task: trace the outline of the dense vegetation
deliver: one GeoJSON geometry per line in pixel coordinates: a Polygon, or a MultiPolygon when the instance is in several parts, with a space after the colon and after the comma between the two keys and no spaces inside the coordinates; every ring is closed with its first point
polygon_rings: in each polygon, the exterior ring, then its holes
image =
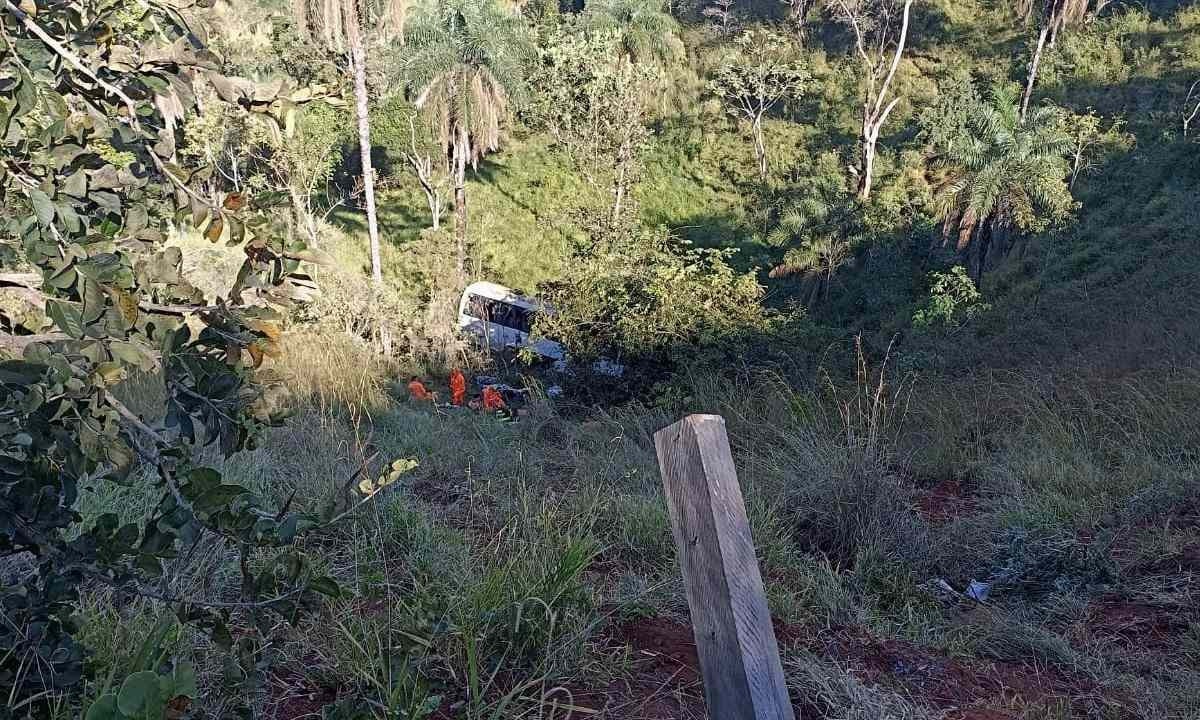
{"type": "Polygon", "coordinates": [[[687,411],[726,416],[793,699],[804,718],[1200,718],[1200,245],[1200,4],[1106,0],[588,0],[298,0],[1,0],[0,24],[0,422],[0,718],[703,718],[697,661],[650,436],[687,411]],[[533,332],[562,342],[576,361],[573,375],[482,352],[454,331],[461,289],[484,278],[553,302],[533,332]],[[519,422],[409,401],[400,388],[415,373],[438,385],[453,366],[530,385],[534,398],[519,422]],[[603,356],[626,364],[623,377],[592,376],[586,362],[603,356]]]}

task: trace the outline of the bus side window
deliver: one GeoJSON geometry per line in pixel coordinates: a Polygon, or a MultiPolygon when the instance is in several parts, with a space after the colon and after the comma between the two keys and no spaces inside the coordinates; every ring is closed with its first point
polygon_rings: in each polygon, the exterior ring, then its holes
{"type": "Polygon", "coordinates": [[[532,312],[524,308],[513,306],[512,311],[513,327],[523,333],[527,334],[531,332],[533,321],[533,316],[532,312]]]}
{"type": "Polygon", "coordinates": [[[491,316],[489,312],[488,303],[486,299],[476,295],[471,295],[468,301],[467,312],[470,316],[481,320],[488,321],[491,316]]]}

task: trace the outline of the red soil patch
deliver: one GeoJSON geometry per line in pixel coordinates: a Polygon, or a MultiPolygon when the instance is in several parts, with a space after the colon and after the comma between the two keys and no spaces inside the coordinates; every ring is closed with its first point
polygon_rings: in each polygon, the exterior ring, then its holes
{"type": "Polygon", "coordinates": [[[923,704],[945,712],[948,720],[1007,720],[1014,716],[993,708],[998,705],[1006,708],[1016,700],[1024,707],[1036,707],[1065,698],[1074,706],[1082,703],[1081,698],[1097,699],[1096,687],[1091,682],[1053,670],[1006,662],[966,661],[952,658],[903,640],[875,638],[860,628],[841,628],[802,640],[805,647],[822,657],[834,659],[854,674],[867,682],[893,687],[923,704]]]}
{"type": "Polygon", "coordinates": [[[1187,618],[1169,609],[1144,603],[1132,602],[1114,598],[1100,601],[1093,611],[1089,625],[1094,634],[1124,640],[1132,646],[1144,648],[1162,648],[1172,645],[1178,635],[1188,628],[1187,618]]]}
{"type": "Polygon", "coordinates": [[[940,482],[932,488],[918,492],[916,512],[924,519],[935,524],[941,524],[969,514],[975,510],[977,501],[966,492],[959,480],[949,479],[940,482]]]}
{"type": "MultiPolygon", "coordinates": [[[[1065,701],[1084,715],[1101,696],[1092,682],[1054,670],[1011,663],[957,660],[904,640],[875,638],[862,628],[839,628],[831,631],[778,623],[774,626],[781,647],[800,645],[819,656],[834,660],[865,682],[893,687],[922,704],[944,712],[946,720],[1012,720],[1018,716],[995,708],[1015,707],[1035,708],[1065,701]]],[[[690,627],[665,618],[631,620],[611,630],[604,637],[612,650],[626,649],[631,655],[630,679],[611,682],[607,688],[573,693],[574,704],[601,712],[601,717],[634,720],[674,720],[705,717],[702,685],[697,653],[690,627]]],[[[806,707],[804,698],[794,697],[793,701],[802,712],[806,707]]]]}
{"type": "Polygon", "coordinates": [[[605,688],[576,691],[571,695],[574,705],[602,713],[598,717],[628,720],[680,720],[705,718],[705,711],[697,651],[690,627],[665,618],[644,618],[630,621],[614,628],[602,637],[609,649],[617,653],[627,651],[630,664],[629,677],[612,681],[605,688]]]}

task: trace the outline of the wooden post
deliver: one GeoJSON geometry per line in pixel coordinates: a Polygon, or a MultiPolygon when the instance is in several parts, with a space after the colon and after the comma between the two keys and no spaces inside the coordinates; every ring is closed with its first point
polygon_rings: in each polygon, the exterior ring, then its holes
{"type": "Polygon", "coordinates": [[[692,415],[654,434],[657,454],[669,508],[674,538],[680,561],[703,678],[709,717],[715,720],[794,720],[765,594],[723,419],[715,415],[692,415]]]}

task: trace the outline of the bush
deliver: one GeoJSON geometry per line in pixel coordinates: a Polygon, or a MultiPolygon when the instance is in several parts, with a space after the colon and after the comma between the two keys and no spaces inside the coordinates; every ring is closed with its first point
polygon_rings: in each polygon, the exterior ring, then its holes
{"type": "Polygon", "coordinates": [[[930,295],[926,302],[917,310],[913,317],[913,326],[922,329],[938,327],[949,328],[959,327],[990,308],[988,304],[982,301],[982,296],[963,266],[954,266],[947,272],[930,272],[930,295]]]}
{"type": "Polygon", "coordinates": [[[612,352],[621,357],[660,359],[686,353],[697,346],[723,342],[764,329],[769,324],[760,303],[763,290],[752,274],[738,274],[729,266],[730,251],[693,249],[661,229],[645,230],[622,227],[594,234],[592,240],[576,248],[572,273],[564,280],[544,286],[544,296],[554,305],[555,313],[542,315],[534,332],[561,340],[570,351],[586,358],[612,352]]]}

